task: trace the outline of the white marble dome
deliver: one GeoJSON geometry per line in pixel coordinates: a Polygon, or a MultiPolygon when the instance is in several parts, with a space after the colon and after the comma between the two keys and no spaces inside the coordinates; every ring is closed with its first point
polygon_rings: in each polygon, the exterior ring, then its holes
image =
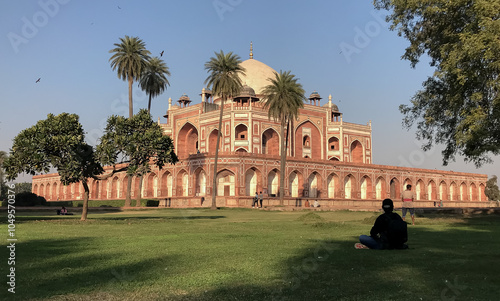
{"type": "Polygon", "coordinates": [[[249,59],[242,62],[241,65],[245,70],[245,75],[240,77],[242,85],[246,85],[254,89],[255,93],[258,95],[262,94],[262,89],[271,83],[267,80],[270,78],[275,78],[274,74],[275,70],[267,65],[257,60],[253,59],[249,59]]]}

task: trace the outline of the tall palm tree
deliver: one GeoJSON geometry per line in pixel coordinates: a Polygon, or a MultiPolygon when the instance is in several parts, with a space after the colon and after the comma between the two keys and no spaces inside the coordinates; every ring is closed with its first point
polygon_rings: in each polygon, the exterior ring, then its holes
{"type": "MultiPolygon", "coordinates": [[[[113,70],[117,69],[118,77],[123,80],[127,80],[129,85],[129,118],[133,117],[132,85],[134,81],[139,80],[143,71],[146,67],[147,63],[150,59],[150,53],[146,48],[145,43],[137,37],[130,37],[126,35],[125,38],[120,38],[121,43],[114,43],[115,48],[109,51],[110,53],[114,53],[109,60],[111,62],[111,66],[113,70]]],[[[125,205],[130,205],[131,199],[130,194],[132,183],[132,176],[128,177],[126,200],[125,205]]]]}
{"type": "MultiPolygon", "coordinates": [[[[146,67],[143,71],[139,81],[139,84],[142,90],[146,92],[149,96],[148,107],[148,113],[150,113],[151,106],[151,102],[152,98],[161,95],[166,89],[170,84],[167,77],[171,75],[169,69],[164,61],[158,57],[152,57],[147,63],[146,67]]],[[[145,174],[141,172],[139,179],[139,187],[138,191],[137,196],[136,206],[140,206],[140,201],[142,197],[142,193],[143,179],[145,174]]]]}
{"type": "MultiPolygon", "coordinates": [[[[284,130],[287,124],[298,117],[299,108],[303,108],[305,98],[304,94],[305,92],[298,80],[290,71],[281,72],[281,69],[279,74],[274,72],[275,78],[269,78],[270,84],[265,87],[262,92],[264,104],[264,109],[268,109],[268,117],[280,122],[281,124],[281,139],[280,190],[280,205],[283,205],[284,201],[284,182],[286,173],[285,169],[286,163],[286,147],[285,142],[286,140],[284,130]]],[[[289,129],[287,127],[287,134],[289,129]]]]}
{"type": "Polygon", "coordinates": [[[129,87],[129,117],[133,117],[132,86],[133,82],[139,80],[143,71],[146,67],[147,63],[150,59],[150,52],[146,49],[145,44],[142,40],[137,37],[130,37],[126,35],[125,38],[120,38],[121,43],[115,43],[116,48],[109,51],[110,53],[114,53],[109,60],[111,63],[112,70],[117,70],[118,78],[128,81],[129,87]]]}
{"type": "Polygon", "coordinates": [[[142,90],[146,92],[149,96],[148,109],[148,113],[150,113],[151,103],[152,98],[156,97],[163,93],[167,88],[170,84],[167,77],[171,75],[169,69],[164,61],[158,57],[152,57],[148,62],[145,69],[143,71],[139,83],[142,90]]]}
{"type": "Polygon", "coordinates": [[[212,93],[219,96],[221,100],[220,107],[220,113],[216,146],[215,155],[214,170],[212,190],[212,204],[211,209],[216,209],[216,195],[217,183],[216,179],[217,175],[217,165],[221,133],[222,129],[222,121],[224,104],[227,99],[238,95],[242,86],[240,76],[244,75],[245,70],[241,65],[241,60],[239,56],[230,52],[226,54],[221,50],[219,53],[215,53],[216,57],[211,57],[209,61],[205,63],[205,70],[210,73],[205,82],[209,88],[211,86],[212,93]]]}

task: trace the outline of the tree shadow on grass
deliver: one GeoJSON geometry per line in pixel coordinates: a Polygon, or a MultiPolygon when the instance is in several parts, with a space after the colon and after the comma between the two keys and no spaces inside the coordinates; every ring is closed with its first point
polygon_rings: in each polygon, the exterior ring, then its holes
{"type": "MultiPolygon", "coordinates": [[[[140,287],[153,280],[157,272],[153,271],[159,269],[159,262],[165,262],[176,263],[172,256],[166,255],[152,258],[149,255],[147,260],[132,258],[128,260],[123,260],[124,253],[116,253],[104,252],[95,247],[98,243],[98,239],[84,237],[76,239],[61,239],[35,240],[16,244],[16,299],[25,300],[34,298],[45,299],[57,296],[80,294],[91,295],[97,292],[110,292],[115,295],[120,295],[120,291],[125,291],[140,287]]],[[[163,274],[167,273],[162,270],[163,274]]]]}
{"type": "MultiPolygon", "coordinates": [[[[357,250],[352,247],[357,240],[357,235],[350,239],[337,239],[333,231],[331,239],[323,240],[311,240],[311,246],[301,251],[297,256],[290,258],[279,264],[283,271],[282,277],[261,285],[247,284],[224,285],[201,293],[195,293],[168,299],[181,301],[190,300],[456,300],[493,300],[497,298],[497,268],[500,264],[497,250],[499,249],[500,222],[497,221],[486,227],[480,220],[472,219],[473,228],[465,227],[461,224],[456,227],[436,230],[420,226],[409,228],[409,250],[357,250]]],[[[311,227],[311,231],[316,231],[318,227],[311,227]]]]}

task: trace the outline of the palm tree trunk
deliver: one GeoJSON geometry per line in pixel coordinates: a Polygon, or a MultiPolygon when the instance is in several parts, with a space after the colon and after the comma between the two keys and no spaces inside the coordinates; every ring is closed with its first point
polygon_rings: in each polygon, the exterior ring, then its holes
{"type": "Polygon", "coordinates": [[[216,211],[217,207],[216,203],[217,181],[217,164],[219,151],[220,139],[222,132],[222,124],[223,112],[225,100],[225,96],[224,95],[221,99],[221,104],[219,120],[218,133],[216,145],[214,164],[213,182],[212,189],[212,202],[211,209],[216,211]]]}
{"type": "Polygon", "coordinates": [[[84,188],[84,195],[82,212],[81,221],[86,221],[87,217],[88,210],[89,192],[89,188],[87,184],[87,179],[85,179],[81,181],[84,188]]]}
{"type": "Polygon", "coordinates": [[[132,91],[133,79],[131,78],[130,77],[128,81],[129,83],[129,118],[132,118],[133,116],[133,108],[132,91]]]}
{"type": "Polygon", "coordinates": [[[141,203],[142,193],[143,179],[143,175],[141,175],[139,179],[139,186],[137,194],[136,203],[136,207],[140,207],[141,203]]]}
{"type": "Polygon", "coordinates": [[[148,113],[150,113],[151,103],[152,98],[152,94],[149,94],[148,110],[148,113]]]}
{"type": "Polygon", "coordinates": [[[281,123],[281,154],[280,175],[280,206],[284,206],[284,184],[286,172],[285,170],[286,160],[286,148],[285,143],[286,139],[284,136],[284,128],[286,124],[285,120],[284,119],[281,123]]]}
{"type": "Polygon", "coordinates": [[[127,188],[126,192],[125,207],[130,207],[131,205],[131,194],[132,180],[132,176],[130,175],[128,175],[127,188]]]}

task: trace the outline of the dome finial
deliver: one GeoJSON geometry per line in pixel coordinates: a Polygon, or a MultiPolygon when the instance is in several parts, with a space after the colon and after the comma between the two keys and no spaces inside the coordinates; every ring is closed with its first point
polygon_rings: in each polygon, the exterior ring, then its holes
{"type": "Polygon", "coordinates": [[[250,59],[253,59],[253,44],[251,40],[250,47],[250,59]]]}

